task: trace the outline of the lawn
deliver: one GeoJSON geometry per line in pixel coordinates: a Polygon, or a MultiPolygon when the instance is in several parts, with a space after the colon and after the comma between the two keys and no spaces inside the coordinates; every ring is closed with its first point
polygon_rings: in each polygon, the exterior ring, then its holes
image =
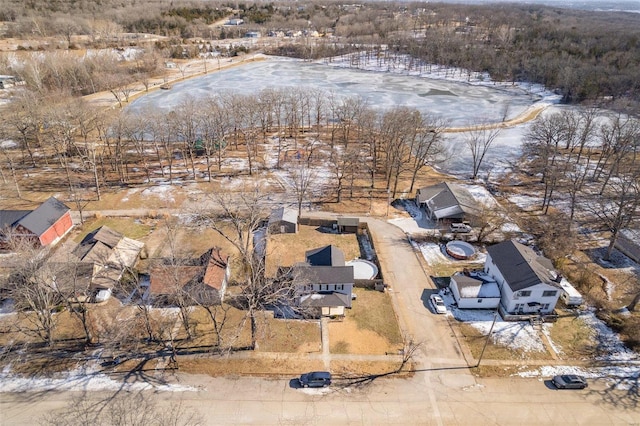
{"type": "Polygon", "coordinates": [[[266,261],[267,275],[274,276],[278,266],[289,266],[299,262],[305,262],[305,252],[310,250],[328,245],[334,245],[342,250],[346,261],[360,257],[360,251],[356,235],[354,234],[339,234],[327,232],[320,228],[312,226],[299,226],[299,231],[295,234],[278,234],[269,236],[267,246],[267,259],[266,261]]]}
{"type": "Polygon", "coordinates": [[[322,351],[321,342],[321,334],[319,322],[315,321],[294,320],[274,319],[268,315],[264,315],[259,324],[257,340],[257,351],[266,352],[305,353],[318,353],[322,351]]]}
{"type": "Polygon", "coordinates": [[[367,354],[379,354],[396,353],[403,347],[403,340],[391,302],[390,298],[387,293],[361,289],[355,289],[354,293],[358,296],[353,302],[352,309],[348,310],[343,321],[329,323],[330,352],[334,353],[367,354]]]}
{"type": "Polygon", "coordinates": [[[86,235],[102,226],[106,226],[122,234],[127,237],[138,240],[143,238],[150,234],[155,226],[155,221],[148,219],[120,218],[116,217],[98,217],[85,220],[85,222],[81,227],[77,235],[74,236],[74,241],[78,243],[82,241],[86,236],[86,235]]]}
{"type": "Polygon", "coordinates": [[[292,358],[285,356],[269,358],[261,358],[250,356],[244,358],[222,357],[179,359],[179,371],[194,374],[205,374],[211,376],[248,375],[259,376],[291,376],[291,378],[297,377],[304,371],[325,370],[321,360],[309,360],[292,358]]]}
{"type": "Polygon", "coordinates": [[[555,345],[561,353],[560,356],[564,359],[587,359],[595,353],[597,343],[593,337],[594,330],[590,327],[580,318],[574,315],[571,311],[556,309],[559,315],[558,321],[551,328],[550,335],[555,345]]]}

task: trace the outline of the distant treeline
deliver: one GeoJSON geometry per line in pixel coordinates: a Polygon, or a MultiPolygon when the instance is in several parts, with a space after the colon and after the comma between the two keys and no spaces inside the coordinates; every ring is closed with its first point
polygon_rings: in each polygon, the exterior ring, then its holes
{"type": "Polygon", "coordinates": [[[341,4],[333,2],[295,3],[233,3],[221,1],[115,0],[90,1],[86,0],[4,0],[0,18],[5,21],[5,36],[59,35],[70,39],[70,34],[88,34],[94,41],[116,31],[150,33],[183,38],[222,38],[228,36],[210,23],[226,17],[235,17],[244,19],[243,31],[299,31],[308,33],[315,31],[324,36],[311,41],[300,38],[285,39],[272,53],[309,59],[384,45],[398,54],[408,54],[426,62],[489,72],[494,79],[539,83],[562,94],[566,102],[609,101],[640,103],[640,14],[616,12],[590,12],[539,5],[496,4],[492,5],[454,5],[450,4],[369,2],[360,4],[341,4]]]}

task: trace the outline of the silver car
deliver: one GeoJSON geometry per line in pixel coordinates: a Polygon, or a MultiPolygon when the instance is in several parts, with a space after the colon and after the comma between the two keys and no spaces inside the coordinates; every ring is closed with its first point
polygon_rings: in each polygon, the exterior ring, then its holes
{"type": "Polygon", "coordinates": [[[583,389],[588,387],[587,381],[584,377],[577,375],[558,375],[553,377],[552,381],[557,389],[583,389]]]}

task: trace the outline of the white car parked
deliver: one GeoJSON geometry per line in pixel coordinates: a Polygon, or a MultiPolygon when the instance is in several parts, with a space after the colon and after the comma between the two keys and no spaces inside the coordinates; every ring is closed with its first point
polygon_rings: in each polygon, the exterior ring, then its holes
{"type": "Polygon", "coordinates": [[[430,297],[430,300],[435,312],[439,314],[445,314],[447,311],[446,306],[443,300],[440,296],[436,294],[432,294],[430,297]]]}

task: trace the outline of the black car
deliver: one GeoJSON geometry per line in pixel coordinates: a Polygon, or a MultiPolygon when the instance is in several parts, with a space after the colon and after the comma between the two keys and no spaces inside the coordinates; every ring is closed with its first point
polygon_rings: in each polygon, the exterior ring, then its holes
{"type": "Polygon", "coordinates": [[[585,378],[581,376],[575,375],[558,375],[553,377],[552,381],[558,389],[583,389],[589,386],[588,385],[585,378]]]}
{"type": "Polygon", "coordinates": [[[319,371],[315,372],[312,372],[301,375],[299,379],[300,385],[303,387],[325,387],[331,385],[331,373],[324,371],[319,371]]]}

